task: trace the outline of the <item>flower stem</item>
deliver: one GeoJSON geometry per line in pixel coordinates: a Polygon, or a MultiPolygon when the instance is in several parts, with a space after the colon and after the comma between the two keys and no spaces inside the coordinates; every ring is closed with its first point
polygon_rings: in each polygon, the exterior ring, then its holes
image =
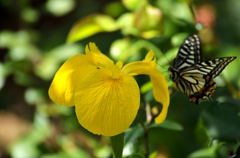
{"type": "Polygon", "coordinates": [[[148,141],[148,130],[144,124],[141,118],[140,113],[139,111],[138,113],[137,118],[144,130],[144,143],[145,155],[144,153],[145,157],[146,158],[148,158],[149,154],[148,141]]]}
{"type": "Polygon", "coordinates": [[[124,133],[121,133],[121,134],[114,136],[110,137],[111,146],[112,148],[113,158],[122,158],[123,147],[124,141],[124,133]]]}
{"type": "Polygon", "coordinates": [[[145,154],[145,158],[148,158],[149,154],[148,141],[148,130],[146,130],[144,134],[144,142],[145,154]]]}

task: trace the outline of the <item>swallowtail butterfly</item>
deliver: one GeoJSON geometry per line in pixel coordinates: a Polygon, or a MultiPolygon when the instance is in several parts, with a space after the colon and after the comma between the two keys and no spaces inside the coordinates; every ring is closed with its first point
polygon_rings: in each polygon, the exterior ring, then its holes
{"type": "Polygon", "coordinates": [[[177,88],[183,93],[187,93],[189,100],[197,104],[204,100],[211,100],[210,97],[215,89],[215,83],[213,79],[219,75],[229,63],[233,61],[237,57],[229,57],[219,58],[203,62],[201,55],[201,41],[198,35],[194,34],[186,38],[180,47],[177,55],[174,60],[173,69],[171,66],[168,70],[170,74],[170,79],[175,83],[177,88]]]}

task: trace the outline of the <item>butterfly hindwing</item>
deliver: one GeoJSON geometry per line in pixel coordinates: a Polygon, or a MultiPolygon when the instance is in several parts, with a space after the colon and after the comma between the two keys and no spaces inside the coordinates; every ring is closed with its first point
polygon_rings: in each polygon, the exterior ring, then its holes
{"type": "Polygon", "coordinates": [[[206,82],[205,83],[204,75],[200,73],[193,73],[183,72],[182,71],[180,80],[182,80],[182,82],[186,82],[185,84],[186,86],[182,89],[185,89],[185,93],[187,93],[189,95],[193,94],[197,92],[204,86],[206,82]]]}

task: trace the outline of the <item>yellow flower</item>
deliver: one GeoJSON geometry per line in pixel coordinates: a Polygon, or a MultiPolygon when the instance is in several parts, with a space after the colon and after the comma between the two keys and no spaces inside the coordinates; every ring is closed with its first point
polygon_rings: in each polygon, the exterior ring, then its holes
{"type": "Polygon", "coordinates": [[[140,93],[138,85],[133,76],[141,74],[149,75],[153,85],[153,91],[155,99],[163,105],[163,109],[159,115],[155,120],[156,123],[161,123],[166,118],[169,102],[168,86],[164,76],[157,68],[156,59],[155,55],[152,50],[146,55],[145,60],[131,63],[124,66],[121,60],[114,65],[113,61],[103,54],[102,54],[94,43],[89,43],[89,47],[86,45],[85,52],[86,54],[75,55],[63,64],[56,74],[49,89],[49,95],[52,100],[58,104],[63,105],[71,106],[75,105],[75,109],[78,120],[81,125],[92,133],[108,136],[113,136],[122,133],[131,125],[137,114],[140,104],[140,93]]]}

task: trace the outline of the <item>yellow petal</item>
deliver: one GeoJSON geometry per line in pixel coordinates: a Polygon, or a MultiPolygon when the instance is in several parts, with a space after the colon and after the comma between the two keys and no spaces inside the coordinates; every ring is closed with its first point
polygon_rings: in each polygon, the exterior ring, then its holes
{"type": "Polygon", "coordinates": [[[102,54],[100,50],[98,48],[95,43],[90,42],[89,45],[88,45],[85,47],[85,51],[86,55],[90,57],[92,62],[94,62],[92,63],[98,67],[103,68],[105,68],[110,65],[113,66],[114,66],[114,65],[113,61],[106,56],[107,55],[102,54]]]}
{"type": "Polygon", "coordinates": [[[97,69],[97,67],[91,64],[90,60],[88,59],[90,58],[85,55],[81,54],[80,55],[76,55],[67,60],[61,67],[55,75],[55,76],[50,86],[49,91],[49,96],[51,100],[60,105],[74,106],[74,94],[77,87],[83,78],[84,77],[89,73],[96,69],[97,69]]]}
{"type": "Polygon", "coordinates": [[[157,69],[156,59],[154,54],[152,50],[146,55],[145,60],[131,63],[126,65],[122,70],[123,71],[128,74],[142,74],[149,75],[152,83],[153,85],[153,93],[155,98],[158,102],[162,103],[163,107],[163,108],[160,114],[155,118],[155,122],[158,123],[160,123],[164,121],[166,117],[170,100],[169,95],[168,89],[168,85],[164,75],[157,69]]]}
{"type": "Polygon", "coordinates": [[[76,90],[75,99],[76,114],[79,122],[81,125],[92,133],[107,136],[113,136],[121,133],[125,131],[131,125],[137,114],[140,104],[140,94],[138,85],[132,76],[122,73],[117,79],[112,77],[111,73],[107,73],[102,69],[97,69],[84,78],[76,90]]]}

